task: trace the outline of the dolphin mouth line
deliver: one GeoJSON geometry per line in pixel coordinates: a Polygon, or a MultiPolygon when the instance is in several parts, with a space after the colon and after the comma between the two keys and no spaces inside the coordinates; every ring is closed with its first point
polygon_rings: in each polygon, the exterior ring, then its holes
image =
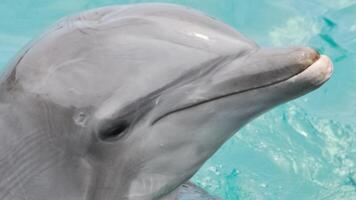
{"type": "MultiPolygon", "coordinates": [[[[153,121],[152,121],[151,125],[153,125],[164,118],[174,113],[178,112],[204,104],[221,99],[243,93],[248,92],[254,90],[266,88],[282,83],[291,79],[303,73],[304,72],[323,58],[324,60],[325,58],[329,59],[325,56],[319,56],[318,60],[317,60],[313,63],[299,72],[296,73],[290,76],[285,78],[265,85],[259,86],[254,87],[234,92],[232,92],[221,95],[197,102],[189,104],[187,104],[177,109],[168,112],[158,117],[153,121]]],[[[324,78],[326,79],[320,83],[320,85],[327,80],[330,76],[332,71],[330,71],[328,77],[324,78]]],[[[327,67],[332,68],[332,65],[331,62],[326,64],[329,66],[327,67]]]]}

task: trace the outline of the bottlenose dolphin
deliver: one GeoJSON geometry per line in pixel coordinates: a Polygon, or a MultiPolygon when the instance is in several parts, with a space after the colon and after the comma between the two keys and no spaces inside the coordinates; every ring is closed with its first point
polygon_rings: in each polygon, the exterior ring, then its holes
{"type": "Polygon", "coordinates": [[[181,6],[165,4],[139,4],[106,7],[89,11],[63,19],[30,44],[8,65],[7,72],[2,75],[0,89],[0,200],[154,200],[159,199],[172,200],[213,199],[202,190],[187,182],[202,165],[221,145],[244,125],[260,114],[275,106],[314,90],[324,83],[332,74],[332,64],[329,58],[308,47],[280,48],[261,48],[232,28],[202,13],[181,6]]]}

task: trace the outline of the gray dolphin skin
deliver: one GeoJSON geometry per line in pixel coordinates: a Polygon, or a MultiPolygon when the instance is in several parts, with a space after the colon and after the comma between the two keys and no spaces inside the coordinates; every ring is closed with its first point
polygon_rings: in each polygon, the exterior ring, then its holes
{"type": "Polygon", "coordinates": [[[172,4],[138,4],[99,8],[63,19],[26,47],[7,67],[7,71],[2,75],[0,85],[0,200],[191,200],[216,199],[188,181],[220,146],[243,126],[262,113],[280,104],[312,91],[328,80],[332,73],[332,64],[329,58],[308,47],[278,48],[261,48],[232,28],[198,11],[172,4]]]}

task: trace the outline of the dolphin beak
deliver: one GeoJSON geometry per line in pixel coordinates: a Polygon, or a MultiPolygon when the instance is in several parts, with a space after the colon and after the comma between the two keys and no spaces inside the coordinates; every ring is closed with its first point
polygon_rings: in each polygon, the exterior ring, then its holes
{"type": "Polygon", "coordinates": [[[300,73],[287,80],[286,82],[293,83],[294,85],[298,85],[299,84],[304,83],[305,86],[303,88],[315,89],[327,81],[331,76],[333,72],[333,64],[331,60],[328,56],[324,55],[321,55],[317,60],[310,65],[304,70],[300,73]]]}
{"type": "Polygon", "coordinates": [[[169,106],[171,110],[159,113],[159,116],[153,123],[170,114],[176,112],[192,107],[230,96],[250,91],[269,87],[296,80],[298,80],[288,86],[294,90],[285,91],[286,99],[293,96],[297,96],[305,91],[310,91],[323,83],[330,77],[332,69],[331,61],[326,56],[322,56],[314,49],[307,47],[301,48],[291,48],[285,49],[269,48],[259,49],[244,56],[235,59],[205,77],[201,80],[189,84],[190,91],[188,96],[180,95],[174,97],[174,106],[169,106]]]}

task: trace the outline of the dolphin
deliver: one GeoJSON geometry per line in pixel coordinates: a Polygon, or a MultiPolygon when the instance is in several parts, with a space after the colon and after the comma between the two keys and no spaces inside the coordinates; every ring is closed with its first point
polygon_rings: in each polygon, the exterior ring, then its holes
{"type": "Polygon", "coordinates": [[[62,19],[39,37],[27,45],[8,65],[0,80],[0,200],[181,200],[216,199],[188,181],[197,172],[204,162],[216,152],[220,146],[243,126],[259,115],[278,105],[316,89],[329,79],[332,73],[332,63],[329,58],[308,47],[272,48],[262,48],[229,26],[200,12],[182,6],[167,4],[143,4],[112,6],[92,10],[62,19]]]}

